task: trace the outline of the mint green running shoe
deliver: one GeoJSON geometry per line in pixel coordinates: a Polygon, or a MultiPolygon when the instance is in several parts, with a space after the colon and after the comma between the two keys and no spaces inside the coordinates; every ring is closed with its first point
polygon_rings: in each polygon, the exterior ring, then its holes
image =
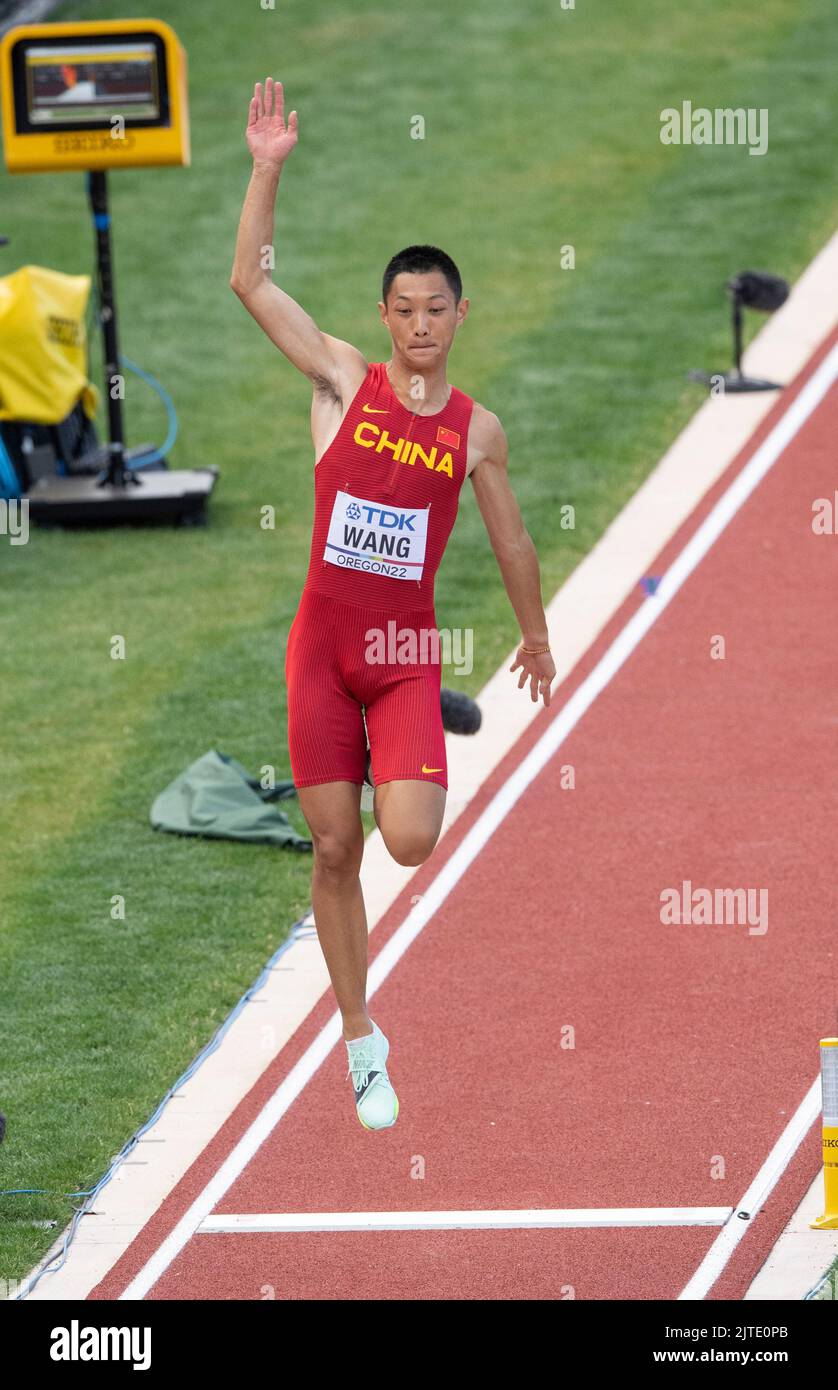
{"type": "Polygon", "coordinates": [[[361,1123],[365,1128],[373,1130],[394,1126],[399,1110],[399,1102],[387,1073],[386,1062],[389,1051],[389,1042],[378,1026],[373,1021],[373,1032],[361,1038],[346,1042],[349,1064],[347,1077],[352,1077],[355,1095],[356,1110],[361,1123]]]}

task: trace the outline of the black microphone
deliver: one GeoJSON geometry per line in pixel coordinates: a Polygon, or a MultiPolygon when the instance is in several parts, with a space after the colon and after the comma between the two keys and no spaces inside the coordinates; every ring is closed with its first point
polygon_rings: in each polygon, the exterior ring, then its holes
{"type": "Polygon", "coordinates": [[[441,688],[441,711],[444,730],[459,734],[474,734],[479,730],[482,720],[481,710],[475,701],[463,693],[446,688],[441,688]]]}

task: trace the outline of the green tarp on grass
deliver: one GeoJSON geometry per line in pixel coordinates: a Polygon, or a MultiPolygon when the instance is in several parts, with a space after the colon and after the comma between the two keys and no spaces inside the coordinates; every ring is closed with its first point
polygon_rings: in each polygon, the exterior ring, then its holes
{"type": "Polygon", "coordinates": [[[181,834],[273,844],[302,851],[312,850],[311,840],[299,835],[279,808],[269,803],[296,795],[293,781],[282,781],[269,788],[262,787],[258,778],[251,778],[235,759],[215,750],[211,750],[195,761],[155,798],[150,813],[150,822],[154,829],[181,834]]]}

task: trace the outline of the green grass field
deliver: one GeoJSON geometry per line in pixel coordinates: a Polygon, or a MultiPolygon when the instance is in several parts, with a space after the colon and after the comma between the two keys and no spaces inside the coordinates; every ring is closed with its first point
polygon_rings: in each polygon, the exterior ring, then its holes
{"type": "Polygon", "coordinates": [[[817,1290],[814,1296],[816,1301],[834,1301],[838,1296],[838,1260],[835,1260],[825,1272],[823,1278],[815,1286],[817,1290]]]}
{"type": "MultiPolygon", "coordinates": [[[[0,1197],[0,1278],[19,1278],[44,1252],[72,1210],[64,1194],[88,1188],[218,1026],[309,902],[309,856],[154,834],[147,823],[152,797],[193,759],[214,745],[254,771],[268,763],[287,778],[283,650],[306,570],[313,497],[308,385],[261,334],[228,286],[237,222],[250,168],[243,133],[253,81],[277,75],[300,114],[300,139],[280,186],[276,278],[330,332],[353,341],[373,359],[386,358],[390,344],[376,318],[381,272],[390,254],[409,242],[436,241],[458,260],[473,305],[450,364],[450,379],[500,415],[510,439],[512,481],[541,560],[545,602],[584,556],[703,399],[685,372],[730,360],[724,280],[740,268],[767,268],[794,280],[837,225],[835,39],[833,0],[711,0],[683,9],[666,0],[583,0],[564,13],[550,0],[465,0],[464,5],[294,0],[271,11],[169,0],[164,11],[189,53],[193,156],[191,168],[120,172],[111,182],[122,351],[159,377],[175,398],[181,427],[171,466],[220,465],[221,476],[206,530],[33,534],[27,546],[0,545],[0,620],[2,1097],[9,1132],[0,1152],[0,1188],[46,1188],[49,1195],[0,1197]],[[667,148],[659,142],[661,107],[695,105],[769,108],[769,154],[757,159],[741,147],[667,148]],[[576,506],[576,531],[558,528],[561,504],[576,506]],[[111,895],[126,897],[126,921],[111,921],[111,895]],[[109,659],[112,635],[125,636],[127,660],[109,659]],[[277,529],[260,529],[260,508],[277,507],[277,529]],[[410,139],[412,115],[425,116],[426,140],[410,139]],[[574,246],[576,269],[560,269],[559,249],[574,246]]],[[[517,628],[470,487],[436,584],[438,625],[474,629],[475,670],[464,680],[444,671],[443,682],[476,693],[518,638],[517,628]]],[[[82,175],[1,176],[0,227],[13,241],[0,255],[0,272],[33,262],[76,274],[91,270],[93,250],[82,175]]],[[[130,377],[126,413],[129,444],[164,438],[164,413],[146,386],[130,377]]],[[[137,7],[121,3],[64,7],[52,17],[131,17],[137,7]]]]}

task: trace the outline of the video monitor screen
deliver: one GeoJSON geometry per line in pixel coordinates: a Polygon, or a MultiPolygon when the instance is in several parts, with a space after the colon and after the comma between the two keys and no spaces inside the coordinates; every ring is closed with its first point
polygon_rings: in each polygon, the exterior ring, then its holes
{"type": "Polygon", "coordinates": [[[157,46],[154,42],[129,40],[97,45],[79,41],[47,46],[33,43],[25,46],[23,57],[27,123],[32,130],[60,127],[71,123],[104,120],[112,113],[155,122],[161,119],[161,106],[157,46]]]}

